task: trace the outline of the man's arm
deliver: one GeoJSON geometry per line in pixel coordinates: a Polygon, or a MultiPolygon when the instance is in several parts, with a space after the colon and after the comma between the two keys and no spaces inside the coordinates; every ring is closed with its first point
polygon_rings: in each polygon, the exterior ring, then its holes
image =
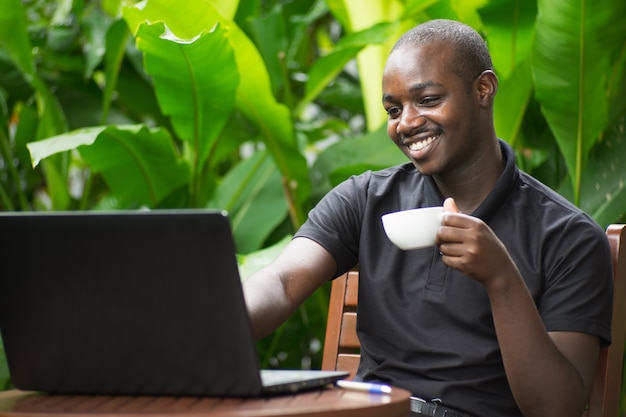
{"type": "Polygon", "coordinates": [[[572,332],[546,332],[533,301],[521,277],[515,278],[511,277],[510,282],[487,289],[492,308],[494,323],[500,346],[508,381],[517,403],[525,416],[577,416],[581,415],[590,393],[600,348],[598,338],[592,335],[572,332]]]}
{"type": "Polygon", "coordinates": [[[290,317],[300,304],[319,287],[335,275],[336,263],[328,251],[316,242],[306,238],[295,238],[290,242],[276,259],[268,266],[249,277],[244,283],[243,287],[247,308],[251,319],[254,335],[258,339],[269,334],[290,317]]]}
{"type": "Polygon", "coordinates": [[[526,417],[561,416],[565,417],[580,416],[589,397],[600,348],[598,338],[588,334],[569,332],[547,332],[528,289],[520,273],[505,247],[488,226],[479,219],[455,213],[456,208],[449,200],[445,204],[449,213],[445,215],[438,237],[443,262],[480,282],[485,286],[490,301],[495,328],[508,381],[518,406],[526,417]]]}

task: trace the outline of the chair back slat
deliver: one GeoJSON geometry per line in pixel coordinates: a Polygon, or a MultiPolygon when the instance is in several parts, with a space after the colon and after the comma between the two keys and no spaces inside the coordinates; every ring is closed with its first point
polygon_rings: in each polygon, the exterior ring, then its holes
{"type": "Polygon", "coordinates": [[[342,319],[341,331],[339,343],[340,347],[344,348],[353,349],[360,349],[360,344],[356,330],[356,324],[357,312],[344,312],[342,319]]]}
{"type": "Polygon", "coordinates": [[[359,276],[357,271],[351,271],[347,273],[346,293],[345,298],[345,303],[346,307],[351,307],[356,309],[357,305],[358,297],[358,280],[359,276]]]}

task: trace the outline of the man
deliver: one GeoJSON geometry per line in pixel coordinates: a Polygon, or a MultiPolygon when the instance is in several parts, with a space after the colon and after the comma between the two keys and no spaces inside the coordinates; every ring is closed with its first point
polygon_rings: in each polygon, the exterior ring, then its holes
{"type": "Polygon", "coordinates": [[[600,347],[610,343],[611,286],[612,278],[610,251],[603,230],[580,210],[517,168],[511,148],[496,137],[492,115],[497,83],[488,51],[478,32],[458,22],[439,20],[420,25],[403,35],[390,54],[383,74],[383,104],[388,114],[388,134],[411,163],[354,177],[336,187],[312,210],[306,223],[274,262],[245,282],[245,295],[257,338],[275,330],[318,286],[358,265],[360,271],[358,332],[363,350],[357,378],[387,383],[410,390],[416,396],[436,402],[438,410],[425,415],[521,416],[532,417],[581,416],[589,395],[600,347]],[[437,247],[408,251],[399,250],[385,237],[380,218],[386,212],[444,204],[445,214],[437,238],[437,247]]]}

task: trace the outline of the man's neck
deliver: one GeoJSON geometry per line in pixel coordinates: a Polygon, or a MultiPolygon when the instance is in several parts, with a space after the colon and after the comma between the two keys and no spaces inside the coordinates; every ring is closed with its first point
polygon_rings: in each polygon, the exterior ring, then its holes
{"type": "Polygon", "coordinates": [[[464,166],[463,168],[444,176],[434,176],[433,178],[440,192],[444,198],[450,197],[454,198],[458,208],[463,213],[470,214],[474,212],[482,203],[494,188],[504,169],[505,161],[499,143],[497,143],[497,148],[483,153],[480,157],[464,166]]]}

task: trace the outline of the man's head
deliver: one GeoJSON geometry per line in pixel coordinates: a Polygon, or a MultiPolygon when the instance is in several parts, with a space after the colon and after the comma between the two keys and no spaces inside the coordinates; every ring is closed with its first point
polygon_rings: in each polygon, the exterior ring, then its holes
{"type": "Polygon", "coordinates": [[[450,69],[463,79],[470,85],[484,70],[494,70],[490,54],[483,38],[471,27],[456,21],[438,19],[421,24],[408,31],[398,39],[392,51],[401,48],[410,48],[425,44],[440,43],[448,45],[454,49],[449,63],[450,69]]]}
{"type": "Polygon", "coordinates": [[[493,71],[489,53],[480,35],[466,25],[454,21],[436,20],[420,25],[403,35],[394,47],[388,58],[383,75],[383,104],[388,114],[387,132],[390,137],[422,173],[451,179],[475,174],[488,155],[493,155],[497,142],[493,125],[492,106],[497,88],[497,79],[493,71]]]}

